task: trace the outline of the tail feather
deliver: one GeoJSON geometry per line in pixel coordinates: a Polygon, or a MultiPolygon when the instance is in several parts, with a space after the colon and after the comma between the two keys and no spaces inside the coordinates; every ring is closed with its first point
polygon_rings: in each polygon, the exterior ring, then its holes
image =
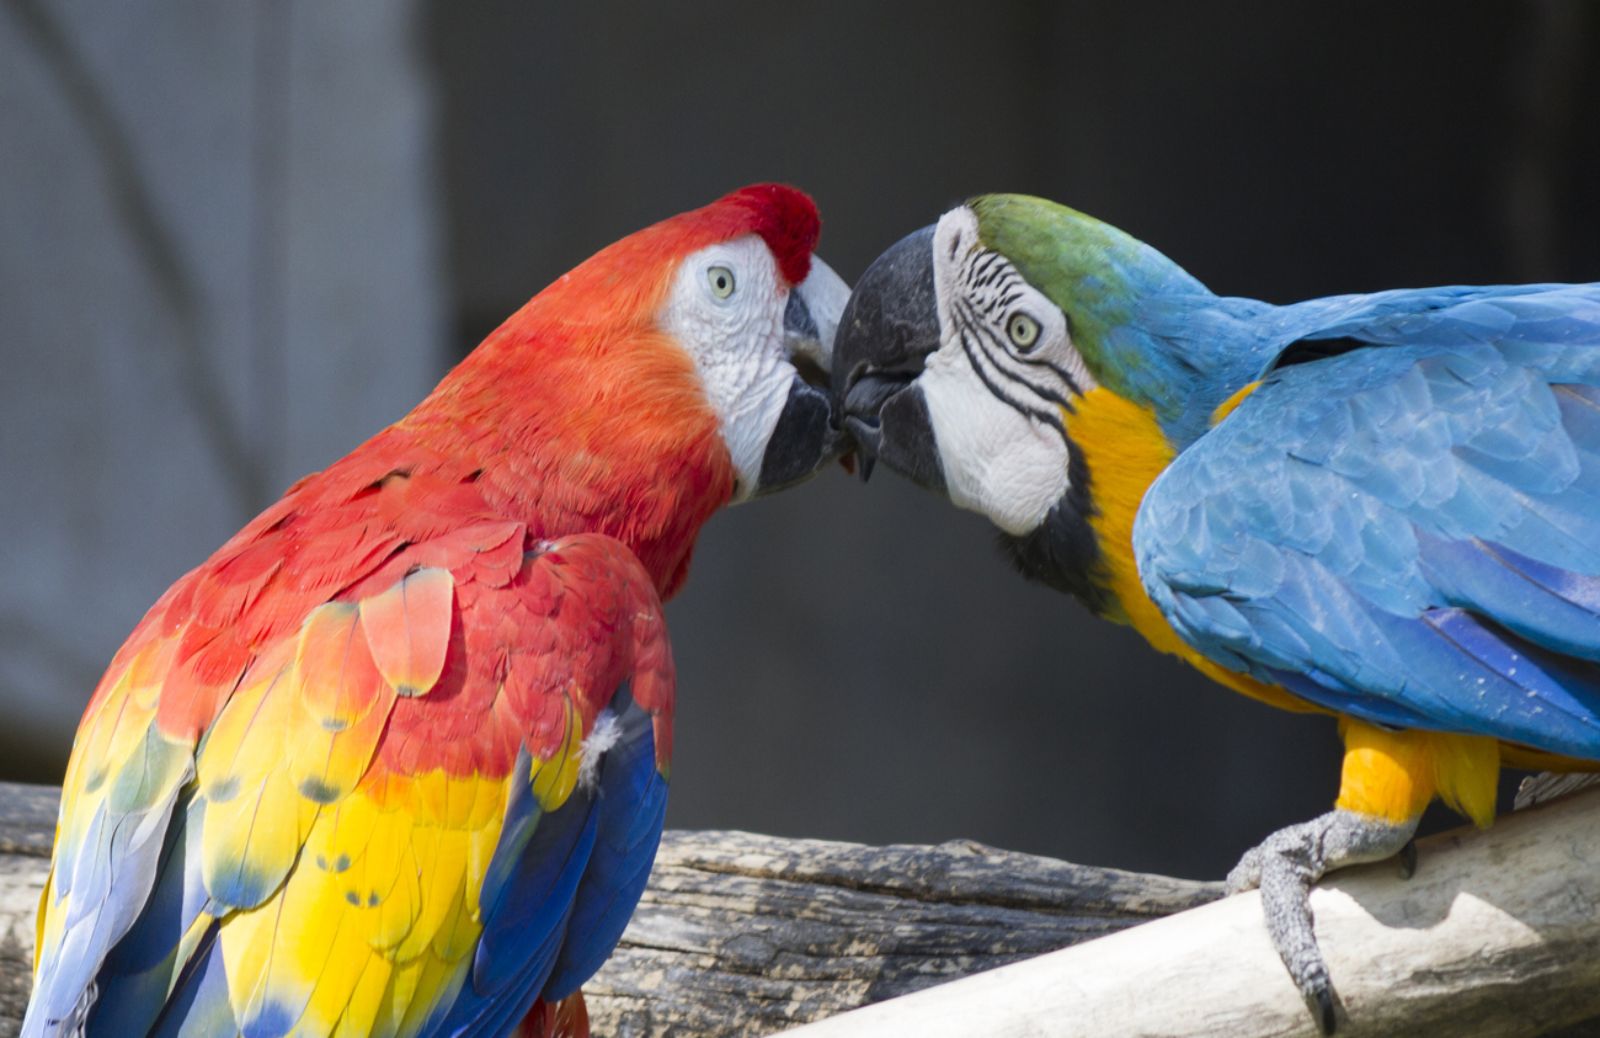
{"type": "Polygon", "coordinates": [[[589,1021],[584,998],[580,990],[557,1002],[538,1001],[519,1025],[508,1038],[590,1038],[589,1021]]]}

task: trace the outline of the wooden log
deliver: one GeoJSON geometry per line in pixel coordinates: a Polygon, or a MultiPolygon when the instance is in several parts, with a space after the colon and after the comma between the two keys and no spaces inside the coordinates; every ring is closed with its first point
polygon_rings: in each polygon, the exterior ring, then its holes
{"type": "Polygon", "coordinates": [[[648,1035],[745,1036],[764,1034],[1030,957],[1200,904],[1220,894],[1220,886],[1076,865],[960,841],[934,846],[867,846],[726,832],[668,832],[643,899],[614,956],[585,987],[596,1035],[638,1038],[648,1035]]]}
{"type": "MultiPolygon", "coordinates": [[[[1446,1035],[1470,1038],[1547,1035],[1600,1013],[1600,792],[1591,791],[1507,817],[1485,832],[1461,830],[1419,842],[1419,870],[1410,881],[1400,881],[1392,862],[1337,872],[1312,893],[1318,937],[1342,1000],[1339,1030],[1341,1036],[1446,1035]]],[[[882,1035],[1066,1038],[1070,1036],[1177,1035],[1224,1038],[1314,1038],[1317,1029],[1268,942],[1256,894],[1241,895],[998,970],[840,1016],[792,1032],[793,1038],[851,1038],[882,1035]]]]}
{"type": "MultiPolygon", "coordinates": [[[[1025,958],[1204,903],[1220,894],[1218,885],[1079,866],[962,841],[931,847],[879,847],[728,832],[671,832],[665,836],[649,887],[616,953],[585,987],[596,1036],[693,1035],[711,1037],[767,1033],[1025,958]]],[[[52,788],[0,784],[0,1038],[16,1036],[29,988],[35,909],[46,871],[59,791],[52,788]]]]}
{"type": "Polygon", "coordinates": [[[0,783],[0,1036],[11,1038],[18,1034],[31,986],[31,968],[35,938],[34,919],[47,870],[60,792],[54,788],[0,783]]]}
{"type": "MultiPolygon", "coordinates": [[[[1315,1029],[1267,943],[1255,894],[1217,902],[1218,886],[1074,865],[958,841],[934,847],[877,847],[726,832],[668,832],[644,899],[613,959],[587,985],[595,1035],[757,1035],[816,1020],[796,1033],[805,1038],[854,1038],[859,1035],[1151,1035],[1310,1036],[1315,1029]]],[[[1600,1013],[1600,791],[1589,791],[1503,820],[1487,833],[1461,831],[1422,841],[1418,876],[1401,882],[1389,864],[1339,872],[1314,893],[1318,932],[1344,1002],[1341,1035],[1594,1036],[1600,1027],[1568,1024],[1600,1013]]],[[[29,986],[34,910],[47,866],[57,790],[0,784],[0,1038],[16,1035],[29,986]]]]}

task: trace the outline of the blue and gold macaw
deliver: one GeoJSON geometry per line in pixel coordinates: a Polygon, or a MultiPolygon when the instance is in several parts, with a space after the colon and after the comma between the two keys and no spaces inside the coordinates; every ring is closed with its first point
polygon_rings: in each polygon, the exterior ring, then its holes
{"type": "Polygon", "coordinates": [[[1288,306],[1217,296],[1156,250],[1093,218],[1039,198],[994,194],[974,199],[888,250],[860,280],[840,326],[834,369],[849,428],[864,452],[994,521],[1023,572],[1063,590],[1227,686],[1278,707],[1336,714],[1346,749],[1335,809],[1275,834],[1247,854],[1228,879],[1231,890],[1260,887],[1274,945],[1327,1032],[1334,1026],[1332,989],[1311,929],[1308,888],[1328,870],[1406,851],[1423,809],[1437,796],[1483,826],[1492,820],[1500,767],[1600,771],[1600,284],[1433,288],[1316,299],[1288,306]]]}

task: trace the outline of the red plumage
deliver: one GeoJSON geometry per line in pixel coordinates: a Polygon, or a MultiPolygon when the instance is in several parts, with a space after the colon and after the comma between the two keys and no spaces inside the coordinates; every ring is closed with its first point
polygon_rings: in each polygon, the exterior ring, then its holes
{"type": "Polygon", "coordinates": [[[711,244],[753,232],[765,240],[791,284],[804,280],[821,223],[807,195],[782,184],[743,187],[707,207],[659,222],[602,250],[536,296],[495,331],[413,411],[327,469],[305,478],[160,599],[123,646],[107,678],[151,640],[183,630],[159,712],[162,730],[196,739],[261,648],[287,635],[322,601],[359,599],[422,564],[487,568],[507,579],[522,548],[567,534],[594,531],[618,539],[638,557],[664,599],[681,587],[698,527],[729,498],[734,476],[689,358],[654,326],[676,258],[711,244]],[[520,523],[522,544],[510,539],[520,523]]]}
{"type": "MultiPolygon", "coordinates": [[[[698,529],[734,492],[734,465],[691,355],[660,329],[660,312],[681,257],[740,235],[760,235],[791,285],[805,279],[819,224],[812,202],[793,188],[760,184],[632,235],[594,255],[517,311],[408,414],[325,470],[306,477],[163,595],[120,648],[87,709],[66,781],[52,885],[43,902],[40,971],[31,1015],[64,1029],[99,996],[156,1015],[171,988],[104,971],[104,955],[137,916],[153,962],[180,966],[178,942],[196,921],[143,915],[159,861],[206,888],[206,924],[221,935],[183,953],[209,955],[251,939],[260,956],[227,960],[227,999],[242,1031],[302,1014],[309,1034],[345,1013],[420,1012],[455,994],[473,942],[525,938],[473,884],[536,883],[539,873],[515,868],[489,876],[488,851],[473,833],[511,840],[504,852],[531,855],[528,831],[477,809],[535,796],[542,813],[610,820],[609,855],[591,902],[576,892],[567,908],[601,930],[571,935],[575,959],[556,970],[593,969],[591,942],[615,942],[609,906],[648,865],[655,838],[614,852],[641,822],[657,834],[672,749],[674,671],[660,604],[682,584],[698,529]],[[603,760],[655,762],[648,792],[601,798],[586,741],[610,707],[603,760]],[[383,992],[352,987],[365,972],[419,968],[428,954],[439,956],[425,992],[392,973],[383,992]],[[333,952],[365,967],[330,978],[305,974],[333,952]],[[251,927],[310,902],[324,907],[264,931],[251,927]],[[162,835],[177,824],[196,826],[167,858],[162,835]],[[636,755],[607,753],[625,727],[636,755]],[[106,843],[122,831],[141,833],[139,846],[106,843]],[[361,828],[395,823],[383,840],[361,828]]],[[[582,1033],[582,1001],[575,995],[559,1008],[536,1008],[528,1024],[559,1033],[582,1033]]],[[[523,864],[588,869],[556,844],[523,864]]],[[[532,998],[500,979],[488,999],[532,998]]]]}

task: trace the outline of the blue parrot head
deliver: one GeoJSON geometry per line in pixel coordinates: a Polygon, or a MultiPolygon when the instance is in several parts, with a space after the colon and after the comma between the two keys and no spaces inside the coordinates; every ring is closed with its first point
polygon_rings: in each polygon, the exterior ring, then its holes
{"type": "Polygon", "coordinates": [[[991,519],[1007,539],[1024,571],[1096,603],[1088,571],[1098,550],[1088,523],[1096,508],[1089,471],[1073,419],[1090,393],[1131,403],[1174,451],[1203,432],[1212,411],[1260,366],[1239,345],[1241,318],[1266,304],[1219,298],[1161,253],[1118,229],[1063,205],[1030,196],[1000,194],[977,197],[890,248],[863,275],[842,315],[833,376],[848,430],[866,454],[991,519]]]}

